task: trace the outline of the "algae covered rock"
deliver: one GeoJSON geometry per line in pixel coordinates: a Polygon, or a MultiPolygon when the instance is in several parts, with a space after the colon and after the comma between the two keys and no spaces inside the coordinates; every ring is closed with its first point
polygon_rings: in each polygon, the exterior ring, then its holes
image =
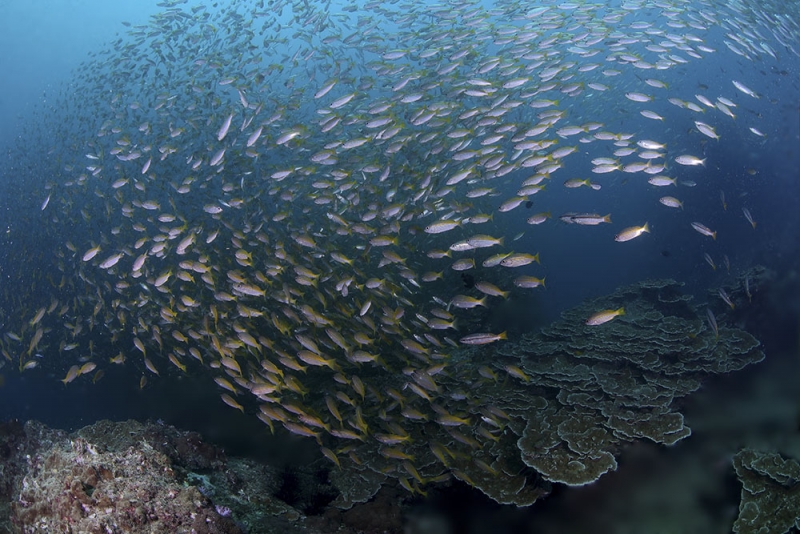
{"type": "Polygon", "coordinates": [[[248,459],[227,458],[219,448],[202,440],[197,433],[178,430],[166,424],[101,421],[72,433],[51,429],[35,421],[7,428],[0,436],[0,449],[8,452],[2,460],[3,488],[0,499],[11,502],[9,511],[11,531],[29,533],[54,532],[106,533],[110,532],[205,533],[318,532],[304,514],[280,499],[281,473],[272,468],[248,459]]]}
{"type": "MultiPolygon", "coordinates": [[[[177,532],[236,533],[242,531],[232,519],[223,516],[196,487],[183,485],[177,480],[172,461],[145,441],[114,451],[114,444],[103,440],[91,441],[79,436],[55,432],[53,441],[27,455],[28,470],[21,480],[19,493],[12,505],[11,522],[22,532],[177,532]]],[[[25,427],[33,433],[44,434],[39,424],[30,422],[25,427]]]]}

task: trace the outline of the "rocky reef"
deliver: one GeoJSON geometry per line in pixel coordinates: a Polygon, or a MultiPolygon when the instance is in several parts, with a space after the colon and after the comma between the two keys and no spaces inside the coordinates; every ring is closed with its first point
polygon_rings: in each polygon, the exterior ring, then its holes
{"type": "MultiPolygon", "coordinates": [[[[118,422],[102,421],[72,433],[50,429],[38,422],[30,421],[22,425],[15,422],[5,423],[0,431],[0,481],[0,532],[31,533],[61,532],[102,533],[114,532],[193,533],[323,532],[326,521],[320,517],[310,519],[302,512],[276,497],[286,485],[286,477],[280,471],[249,460],[227,458],[220,449],[205,442],[195,432],[183,432],[159,423],[118,422]]],[[[313,498],[331,486],[314,480],[310,472],[292,474],[297,501],[313,498]]]]}

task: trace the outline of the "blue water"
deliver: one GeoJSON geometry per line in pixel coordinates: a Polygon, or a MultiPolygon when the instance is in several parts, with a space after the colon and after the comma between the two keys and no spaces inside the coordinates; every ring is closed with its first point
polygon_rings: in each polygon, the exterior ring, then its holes
{"type": "MultiPolygon", "coordinates": [[[[717,50],[704,58],[662,70],[626,69],[617,77],[603,77],[608,50],[582,60],[598,67],[576,79],[583,85],[579,97],[549,91],[533,99],[558,99],[565,115],[555,127],[602,122],[601,129],[668,144],[668,168],[665,173],[680,182],[678,187],[655,188],[647,183],[647,174],[592,174],[592,158],[612,156],[616,147],[609,141],[580,142],[581,136],[559,139],[557,147],[577,146],[577,151],[548,180],[546,189],[529,199],[532,206],[498,213],[501,202],[516,193],[519,182],[534,172],[524,168],[496,180],[497,195],[474,200],[474,212],[493,213],[493,220],[471,232],[504,237],[506,248],[540,254],[543,263],[512,272],[479,268],[467,273],[508,288],[519,273],[546,277],[547,290],[515,291],[512,297],[489,310],[477,310],[465,323],[484,331],[508,331],[517,338],[557,319],[561,313],[587,299],[648,278],[674,278],[700,303],[723,313],[726,305],[715,295],[720,287],[735,287],[755,265],[775,271],[777,281],[791,280],[800,264],[800,58],[773,39],[765,37],[778,57],[762,54],[753,61],[734,54],[723,44],[728,37],[719,27],[703,33],[704,44],[717,50]],[[737,102],[735,120],[710,109],[701,114],[678,108],[667,101],[668,96],[700,104],[694,95],[721,96],[737,102]],[[559,216],[568,212],[611,213],[612,224],[590,227],[561,223],[559,216]],[[648,224],[650,233],[623,244],[613,240],[624,227],[648,224]],[[708,160],[705,166],[683,167],[673,162],[675,155],[691,154],[708,160]],[[603,187],[568,189],[561,184],[569,178],[589,178],[603,187]],[[685,205],[682,211],[664,207],[657,200],[664,195],[677,195],[685,205]],[[657,96],[647,105],[632,102],[623,95],[634,90],[657,96]],[[699,134],[695,119],[714,125],[719,141],[699,134]],[[718,232],[716,240],[699,234],[690,224],[698,221],[718,232]],[[551,212],[551,219],[537,227],[524,220],[538,212],[551,212]],[[752,98],[736,90],[733,80],[754,89],[761,98],[752,98]],[[642,84],[643,77],[658,78],[668,84],[667,90],[642,84]],[[643,108],[662,115],[663,122],[641,117],[643,108]],[[610,86],[607,92],[596,91],[585,84],[596,82],[610,86]],[[743,214],[744,207],[758,223],[753,229],[743,214]],[[751,126],[766,134],[764,138],[748,130],[751,126]]],[[[100,261],[114,250],[110,236],[123,235],[126,270],[138,253],[130,249],[138,236],[115,202],[110,169],[97,189],[61,188],[93,161],[84,156],[116,147],[105,125],[115,96],[126,104],[115,118],[137,140],[144,121],[160,127],[160,112],[132,104],[149,97],[151,103],[167,86],[180,105],[196,100],[198,107],[168,126],[186,129],[175,143],[192,135],[194,153],[208,160],[219,146],[217,132],[227,106],[238,106],[236,91],[205,85],[191,88],[192,73],[166,70],[180,80],[173,88],[165,71],[170,58],[145,73],[133,69],[130,80],[107,78],[117,67],[124,44],[136,40],[126,33],[163,10],[153,1],[9,2],[0,5],[0,146],[5,156],[0,167],[0,331],[19,333],[39,306],[47,306],[54,298],[74,309],[60,319],[48,314],[48,329],[84,320],[72,314],[101,292],[108,302],[116,298],[114,276],[90,269],[79,259],[90,246],[103,243],[100,261]],[[78,253],[65,253],[65,243],[74,243],[78,253]],[[101,94],[106,101],[87,100],[101,94]]],[[[65,387],[60,382],[73,361],[57,356],[60,337],[41,348],[41,366],[21,374],[9,363],[0,372],[0,418],[38,419],[56,427],[76,428],[101,418],[161,419],[177,426],[200,429],[208,439],[223,443],[233,452],[250,453],[269,442],[274,455],[292,457],[253,415],[243,415],[219,403],[219,393],[206,373],[172,373],[175,370],[163,357],[158,363],[164,376],[152,377],[144,390],[139,385],[139,367],[104,365],[105,377],[94,385],[85,377],[65,387]]],[[[259,66],[266,72],[268,115],[277,110],[294,118],[280,123],[280,130],[300,124],[313,132],[321,105],[312,96],[328,78],[343,79],[323,102],[346,95],[348,73],[312,68],[317,58],[305,58],[303,44],[291,34],[297,22],[287,8],[274,18],[285,41],[259,66]]],[[[253,162],[242,155],[246,134],[240,136],[236,164],[242,171],[241,190],[257,190],[264,203],[248,212],[226,211],[226,222],[235,226],[288,211],[296,229],[335,227],[304,195],[287,204],[270,191],[273,184],[259,178],[299,161],[299,150],[277,149],[253,162]]],[[[153,168],[160,178],[137,197],[129,184],[121,191],[135,200],[159,199],[163,213],[172,202],[189,226],[209,223],[203,206],[235,196],[220,181],[178,196],[174,187],[186,176],[186,153],[157,162],[157,145],[168,141],[168,131],[155,134],[153,168]]],[[[457,232],[431,237],[408,229],[417,223],[421,228],[434,219],[420,219],[404,226],[408,266],[418,272],[444,271],[443,279],[415,293],[407,316],[429,312],[430,298],[469,292],[463,276],[423,252],[448,247],[457,232]]],[[[440,156],[427,154],[425,144],[411,146],[391,162],[399,188],[394,194],[407,200],[402,180],[440,156]]],[[[85,340],[104,360],[123,350],[132,361],[138,355],[125,335],[115,340],[99,326],[85,340]]],[[[224,76],[224,36],[236,31],[233,19],[196,38],[209,41],[204,53],[221,59],[220,76],[224,76]]],[[[791,283],[777,290],[769,311],[790,318],[800,315],[799,297],[791,283]]],[[[381,51],[406,49],[394,32],[402,28],[386,22],[373,33],[381,51]]],[[[181,40],[187,36],[172,34],[168,53],[183,69],[197,68],[195,58],[181,58],[181,40]]],[[[380,16],[368,12],[342,12],[343,6],[330,7],[363,29],[380,16]]],[[[361,87],[359,99],[392,98],[392,90],[371,79],[374,85],[361,87]]],[[[502,120],[534,124],[540,111],[521,106],[502,120]]],[[[352,241],[329,232],[324,239],[342,246],[345,256],[359,255],[352,241]]],[[[139,178],[146,156],[123,165],[120,176],[139,178]]],[[[351,50],[350,62],[379,61],[372,51],[364,56],[351,50]]],[[[385,193],[363,197],[390,204],[385,193]]],[[[234,250],[218,241],[220,258],[234,250]]],[[[477,264],[495,249],[475,253],[477,264]]],[[[496,54],[501,48],[489,46],[479,52],[496,54]]],[[[654,63],[659,54],[647,53],[643,59],[654,63]]],[[[369,267],[380,273],[373,255],[369,267]]]]}

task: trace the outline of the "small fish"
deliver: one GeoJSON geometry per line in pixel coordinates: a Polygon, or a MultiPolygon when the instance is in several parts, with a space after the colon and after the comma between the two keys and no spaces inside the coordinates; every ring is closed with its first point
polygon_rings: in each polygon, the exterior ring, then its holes
{"type": "Polygon", "coordinates": [[[507,332],[503,332],[499,334],[483,333],[472,334],[461,338],[459,342],[463,344],[474,345],[481,345],[491,343],[499,340],[503,340],[507,339],[507,332]]]}
{"type": "Polygon", "coordinates": [[[504,298],[508,298],[509,292],[507,291],[503,291],[499,288],[493,284],[485,281],[480,281],[475,283],[475,288],[481,292],[487,295],[494,296],[500,296],[504,298]]]}
{"type": "Polygon", "coordinates": [[[220,397],[224,403],[231,407],[240,410],[244,414],[244,407],[231,397],[227,394],[221,394],[220,397]]]}
{"type": "Polygon", "coordinates": [[[514,377],[522,380],[527,383],[532,379],[521,369],[517,366],[513,365],[506,365],[504,368],[508,374],[514,377]]]}
{"type": "Polygon", "coordinates": [[[626,310],[622,307],[615,310],[611,309],[599,311],[588,318],[585,324],[591,326],[596,326],[604,324],[612,320],[618,316],[624,315],[626,310]]]}
{"type": "Polygon", "coordinates": [[[714,314],[711,310],[707,308],[707,320],[710,327],[715,334],[715,337],[718,338],[719,336],[719,331],[717,322],[714,314]]]}
{"type": "Polygon", "coordinates": [[[665,176],[657,175],[659,176],[654,176],[648,179],[648,183],[655,186],[659,187],[670,186],[670,185],[677,186],[677,179],[671,178],[665,176]]]}
{"type": "Polygon", "coordinates": [[[745,94],[754,98],[759,98],[759,96],[752,90],[740,82],[736,81],[737,80],[732,80],[733,85],[740,91],[745,94]]]}
{"type": "Polygon", "coordinates": [[[512,253],[499,253],[491,256],[482,262],[482,266],[487,268],[492,267],[499,265],[505,259],[512,255],[512,253]]]}
{"type": "Polygon", "coordinates": [[[719,140],[720,138],[715,131],[713,127],[705,123],[699,121],[695,121],[695,125],[698,130],[704,135],[715,140],[719,140]]]}
{"type": "Polygon", "coordinates": [[[498,211],[501,212],[507,212],[512,210],[528,200],[528,196],[516,196],[518,197],[513,197],[505,201],[499,206],[498,211]]]}
{"type": "Polygon", "coordinates": [[[691,155],[680,155],[675,158],[675,160],[678,164],[686,166],[695,166],[700,165],[705,166],[706,158],[700,159],[695,156],[691,155]]]}
{"type": "Polygon", "coordinates": [[[172,363],[177,367],[183,372],[187,371],[185,364],[181,363],[173,353],[168,354],[168,358],[170,361],[172,363]]]}
{"type": "Polygon", "coordinates": [[[691,224],[692,228],[696,230],[700,234],[711,237],[715,240],[718,232],[710,230],[710,229],[704,225],[698,222],[692,222],[691,224]]]}
{"type": "Polygon", "coordinates": [[[464,295],[457,295],[450,301],[450,305],[463,309],[468,309],[473,308],[479,306],[486,306],[485,302],[486,298],[478,299],[464,295]]]}
{"type": "Polygon", "coordinates": [[[603,216],[598,214],[586,213],[568,213],[560,217],[560,220],[569,224],[573,224],[593,226],[605,223],[612,223],[610,214],[603,216]]]}
{"type": "Polygon", "coordinates": [[[144,358],[145,366],[148,370],[157,375],[159,375],[159,373],[150,359],[145,356],[144,358]]]}
{"type": "Polygon", "coordinates": [[[263,131],[263,124],[262,126],[252,133],[247,140],[246,145],[248,148],[252,146],[257,142],[263,131]]]}
{"type": "Polygon", "coordinates": [[[100,264],[100,268],[105,269],[109,269],[115,265],[119,262],[123,255],[122,253],[118,253],[109,257],[100,264]]]}
{"type": "Polygon", "coordinates": [[[80,367],[79,371],[79,375],[81,375],[89,373],[93,371],[97,366],[94,362],[86,362],[80,367]]]}
{"type": "Polygon", "coordinates": [[[487,235],[476,235],[467,239],[467,243],[468,243],[474,248],[487,248],[496,245],[502,246],[504,239],[502,238],[497,238],[487,235]]]}
{"type": "Polygon", "coordinates": [[[580,187],[585,186],[589,187],[594,190],[601,190],[601,185],[592,183],[589,179],[583,179],[575,178],[573,179],[569,179],[564,182],[565,187],[574,189],[580,187]]]}
{"type": "Polygon", "coordinates": [[[460,221],[450,220],[441,220],[433,223],[427,226],[424,231],[429,234],[437,234],[446,232],[451,230],[455,228],[460,225],[460,221]]]}
{"type": "Polygon", "coordinates": [[[45,307],[42,307],[37,310],[37,312],[34,317],[29,323],[30,326],[34,326],[41,321],[41,320],[44,316],[46,312],[47,311],[45,307]]]}
{"type": "Polygon", "coordinates": [[[514,253],[500,261],[500,266],[513,268],[526,265],[535,262],[540,264],[539,253],[533,255],[525,253],[514,253]]]}
{"type": "Polygon", "coordinates": [[[89,261],[95,257],[100,251],[100,246],[96,246],[96,247],[91,248],[85,252],[82,258],[83,262],[89,261]]]}
{"type": "Polygon", "coordinates": [[[650,230],[647,222],[643,226],[636,226],[627,228],[623,230],[615,236],[615,241],[620,242],[625,242],[629,241],[638,237],[644,233],[649,233],[650,230]]]}
{"type": "Polygon", "coordinates": [[[450,427],[455,427],[463,425],[469,425],[469,419],[463,418],[448,414],[444,414],[439,416],[436,420],[436,422],[443,426],[450,427]]]}
{"type": "Polygon", "coordinates": [[[648,102],[653,100],[652,96],[641,93],[635,92],[627,92],[624,96],[630,100],[640,103],[648,102]]]}
{"type": "Polygon", "coordinates": [[[716,265],[713,259],[708,253],[704,253],[704,258],[707,263],[711,266],[713,270],[716,270],[716,265]]]}
{"type": "Polygon", "coordinates": [[[66,376],[61,382],[65,385],[71,382],[80,375],[80,369],[76,364],[70,367],[66,376]]]}
{"type": "Polygon", "coordinates": [[[675,197],[669,196],[664,196],[659,199],[659,201],[662,205],[673,208],[678,208],[683,209],[683,203],[675,197]]]}
{"type": "Polygon", "coordinates": [[[727,293],[724,288],[720,287],[718,291],[719,296],[722,298],[725,303],[729,305],[729,307],[733,310],[735,310],[735,306],[734,304],[727,293]]]}
{"type": "Polygon", "coordinates": [[[475,263],[474,259],[470,258],[463,258],[454,262],[451,266],[452,269],[456,271],[463,271],[471,269],[475,267],[475,263]]]}
{"type": "Polygon", "coordinates": [[[755,229],[757,224],[754,220],[748,208],[744,207],[743,206],[742,210],[745,217],[750,224],[753,229],[755,229]]]}
{"type": "Polygon", "coordinates": [[[230,113],[224,121],[217,135],[218,141],[222,141],[226,136],[231,125],[232,120],[233,116],[233,113],[230,113]]]}
{"type": "Polygon", "coordinates": [[[218,165],[223,159],[225,154],[226,148],[222,148],[214,154],[209,163],[209,165],[213,167],[218,165]]]}
{"type": "Polygon", "coordinates": [[[551,217],[550,211],[546,213],[539,213],[532,216],[527,219],[527,223],[532,225],[536,225],[541,224],[551,217]]]}
{"type": "Polygon", "coordinates": [[[545,278],[539,278],[532,276],[520,276],[515,278],[513,282],[516,287],[525,288],[536,288],[540,286],[545,287],[545,278]]]}

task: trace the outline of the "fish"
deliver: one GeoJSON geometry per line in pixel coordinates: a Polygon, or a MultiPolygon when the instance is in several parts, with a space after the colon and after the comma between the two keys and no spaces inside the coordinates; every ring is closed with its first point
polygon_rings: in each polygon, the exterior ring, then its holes
{"type": "Polygon", "coordinates": [[[727,293],[724,288],[720,287],[718,291],[718,293],[720,297],[732,310],[735,310],[735,305],[727,293]]]}
{"type": "Polygon", "coordinates": [[[96,369],[97,365],[96,363],[90,361],[85,363],[80,367],[78,374],[80,375],[87,374],[91,372],[95,369],[96,369]]]}
{"type": "Polygon", "coordinates": [[[707,263],[711,266],[714,271],[716,271],[717,267],[713,259],[708,253],[704,253],[704,258],[706,262],[707,263]]]}
{"type": "Polygon", "coordinates": [[[565,187],[570,188],[578,188],[582,186],[586,186],[594,190],[600,190],[602,185],[593,183],[589,179],[585,179],[573,178],[575,179],[570,179],[564,182],[565,187]]]}
{"type": "Polygon", "coordinates": [[[491,236],[485,235],[475,235],[465,240],[474,248],[486,248],[498,245],[501,246],[503,245],[504,238],[496,238],[491,236]]]}
{"type": "Polygon", "coordinates": [[[510,268],[514,268],[534,263],[540,263],[539,252],[534,255],[526,253],[512,253],[501,260],[499,265],[510,268]]]}
{"type": "Polygon", "coordinates": [[[90,248],[86,251],[82,257],[82,261],[87,262],[94,258],[100,251],[102,249],[98,246],[90,248]]]}
{"type": "Polygon", "coordinates": [[[698,222],[692,222],[691,225],[692,228],[699,233],[705,236],[712,237],[712,239],[716,240],[717,232],[713,231],[703,224],[698,222]]]}
{"type": "Polygon", "coordinates": [[[121,253],[110,255],[107,259],[100,263],[99,267],[103,269],[109,269],[117,264],[124,254],[121,253]]]}
{"type": "Polygon", "coordinates": [[[624,96],[630,100],[636,102],[640,103],[649,102],[653,100],[652,96],[641,93],[635,92],[627,92],[624,96]]]}
{"type": "Polygon", "coordinates": [[[611,223],[611,215],[609,214],[602,216],[597,214],[585,213],[569,213],[561,216],[560,220],[569,224],[573,224],[593,226],[605,223],[611,223]]]}
{"type": "Polygon", "coordinates": [[[694,121],[695,126],[699,132],[708,137],[717,140],[721,139],[713,127],[703,122],[698,121],[694,121]]]}
{"type": "Polygon", "coordinates": [[[532,216],[527,219],[527,224],[538,225],[543,223],[551,217],[550,211],[546,213],[539,213],[532,216]]]}
{"type": "Polygon", "coordinates": [[[599,311],[590,316],[586,321],[585,324],[591,326],[598,326],[609,322],[617,317],[625,314],[624,306],[617,309],[610,309],[599,311]]]}
{"type": "Polygon", "coordinates": [[[515,278],[513,282],[516,287],[525,288],[530,288],[545,287],[545,277],[539,278],[532,276],[520,276],[515,278]]]}
{"type": "Polygon", "coordinates": [[[702,159],[692,155],[680,155],[674,158],[678,164],[686,166],[705,166],[706,158],[702,159]]]}
{"type": "Polygon", "coordinates": [[[41,321],[45,314],[48,308],[44,307],[40,307],[37,311],[33,318],[30,320],[28,324],[32,327],[36,325],[41,321]]]}
{"type": "Polygon", "coordinates": [[[227,394],[221,394],[220,397],[224,403],[231,407],[236,409],[244,413],[244,407],[240,404],[234,399],[227,394]]]}
{"type": "Polygon", "coordinates": [[[451,266],[452,269],[456,271],[463,271],[471,269],[475,267],[475,262],[473,258],[464,258],[455,261],[451,266]]]}
{"type": "Polygon", "coordinates": [[[659,201],[662,205],[673,208],[678,208],[683,209],[683,202],[674,197],[670,196],[664,196],[659,199],[659,201]]]}
{"type": "Polygon", "coordinates": [[[754,98],[759,98],[759,96],[751,89],[742,83],[735,80],[732,80],[734,87],[746,95],[750,96],[754,98]]]}
{"type": "Polygon", "coordinates": [[[707,308],[706,312],[708,325],[709,325],[710,329],[714,332],[715,338],[719,339],[719,329],[717,321],[715,316],[711,309],[707,308]]]}
{"type": "Polygon", "coordinates": [[[519,379],[526,383],[531,381],[531,377],[528,375],[521,369],[518,366],[509,364],[504,367],[504,370],[511,376],[519,379]]]}
{"type": "Polygon", "coordinates": [[[432,234],[437,234],[447,232],[452,230],[460,225],[460,221],[450,220],[442,220],[432,223],[425,227],[425,233],[432,234]]]}
{"type": "Polygon", "coordinates": [[[485,333],[470,334],[459,339],[459,343],[470,345],[482,345],[492,343],[501,340],[507,339],[507,332],[503,332],[499,334],[485,333]]]}
{"type": "Polygon", "coordinates": [[[464,295],[456,295],[450,300],[450,305],[454,306],[457,308],[468,309],[480,306],[486,307],[486,297],[481,299],[477,299],[464,295]]]}
{"type": "Polygon", "coordinates": [[[72,365],[69,369],[65,378],[60,381],[65,385],[71,382],[80,375],[80,367],[76,365],[72,365]]]}
{"type": "Polygon", "coordinates": [[[499,296],[505,298],[507,298],[510,293],[509,291],[503,291],[495,285],[487,281],[481,281],[475,282],[475,288],[482,293],[492,296],[499,296]]]}
{"type": "Polygon", "coordinates": [[[654,176],[648,179],[648,183],[658,187],[662,187],[672,185],[674,186],[677,185],[677,180],[673,178],[668,177],[659,175],[660,176],[654,176]]]}
{"type": "MultiPolygon", "coordinates": [[[[233,112],[226,117],[226,118],[220,128],[217,135],[217,140],[222,141],[226,136],[231,125],[233,117],[233,112]]],[[[213,162],[212,165],[213,167],[213,162]]]]}
{"type": "Polygon", "coordinates": [[[746,219],[753,229],[755,229],[757,224],[755,220],[753,218],[748,208],[744,207],[743,206],[742,211],[746,219]]]}
{"type": "Polygon", "coordinates": [[[629,227],[625,229],[618,233],[615,237],[615,241],[620,242],[624,242],[629,241],[638,237],[645,233],[649,233],[650,231],[649,227],[647,222],[641,226],[637,226],[629,227]]]}
{"type": "Polygon", "coordinates": [[[481,265],[488,268],[496,266],[501,264],[501,262],[513,254],[511,251],[506,253],[499,253],[491,256],[484,260],[481,265]]]}

